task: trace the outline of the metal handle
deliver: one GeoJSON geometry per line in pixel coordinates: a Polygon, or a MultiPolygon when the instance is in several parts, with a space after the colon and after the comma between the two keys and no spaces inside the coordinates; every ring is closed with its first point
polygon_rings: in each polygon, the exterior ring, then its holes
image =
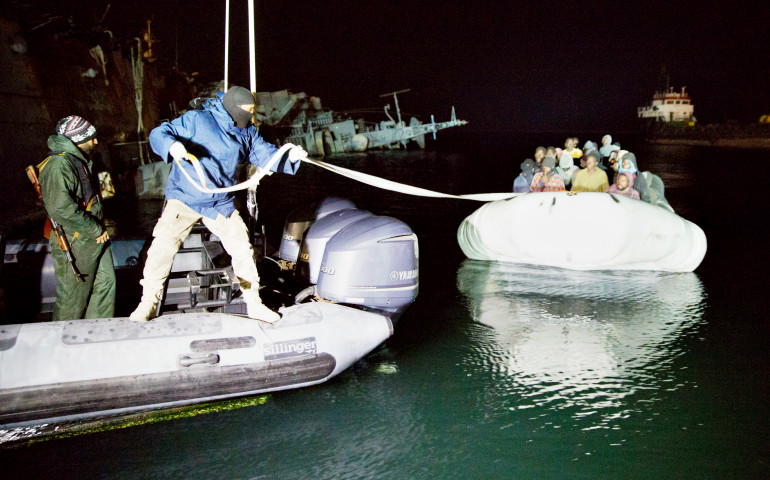
{"type": "Polygon", "coordinates": [[[212,365],[219,363],[221,357],[216,353],[212,353],[204,357],[199,357],[183,356],[179,358],[179,365],[183,367],[189,367],[193,365],[203,364],[207,364],[212,365]]]}

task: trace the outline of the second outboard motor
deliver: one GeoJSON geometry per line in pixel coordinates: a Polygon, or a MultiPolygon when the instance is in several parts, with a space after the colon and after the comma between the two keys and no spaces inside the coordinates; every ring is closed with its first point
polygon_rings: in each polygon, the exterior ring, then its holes
{"type": "Polygon", "coordinates": [[[291,212],[287,218],[284,228],[278,254],[280,259],[292,262],[296,262],[298,257],[300,244],[306,230],[317,220],[329,214],[339,210],[356,208],[355,204],[347,199],[336,197],[327,197],[321,201],[308,205],[300,207],[291,212]]]}
{"type": "Polygon", "coordinates": [[[297,280],[304,285],[317,284],[324,252],[328,241],[338,232],[345,227],[364,218],[374,216],[369,212],[356,209],[347,209],[334,212],[317,221],[310,226],[301,243],[295,274],[297,280]]]}
{"type": "Polygon", "coordinates": [[[342,303],[360,305],[393,312],[407,306],[415,300],[419,287],[419,253],[417,237],[408,225],[394,218],[377,216],[362,219],[343,228],[328,241],[324,254],[317,285],[318,295],[325,299],[342,303]]]}

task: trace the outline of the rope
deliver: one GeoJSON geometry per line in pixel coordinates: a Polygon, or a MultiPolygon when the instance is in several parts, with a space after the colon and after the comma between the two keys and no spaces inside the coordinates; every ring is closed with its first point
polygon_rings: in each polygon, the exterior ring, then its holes
{"type": "MultiPolygon", "coordinates": [[[[404,184],[348,169],[305,157],[301,160],[332,172],[375,187],[404,194],[435,198],[449,198],[487,202],[512,198],[522,194],[513,192],[457,195],[446,194],[404,184]]],[[[197,190],[207,193],[225,193],[243,190],[256,185],[266,175],[270,174],[270,168],[290,149],[295,146],[291,144],[285,144],[273,155],[265,167],[260,169],[247,181],[230,187],[209,189],[207,183],[205,174],[197,158],[188,153],[188,158],[191,162],[201,182],[196,182],[182,166],[180,160],[175,160],[184,175],[197,190]]]]}

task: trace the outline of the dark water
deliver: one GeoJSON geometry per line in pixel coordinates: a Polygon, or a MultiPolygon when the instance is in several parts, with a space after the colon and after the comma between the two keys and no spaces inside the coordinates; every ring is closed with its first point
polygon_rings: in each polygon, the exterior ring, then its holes
{"type": "MultiPolygon", "coordinates": [[[[260,186],[260,209],[270,240],[277,244],[283,219],[295,206],[329,195],[344,195],[372,213],[397,217],[411,225],[420,238],[421,292],[385,345],[325,385],[269,395],[261,405],[39,443],[0,452],[3,478],[716,478],[769,478],[770,470],[770,324],[766,310],[768,225],[761,218],[770,196],[754,173],[770,160],[770,153],[683,147],[636,146],[630,139],[642,167],[663,177],[667,198],[678,213],[704,228],[710,246],[703,264],[692,274],[580,272],[464,260],[454,235],[461,220],[480,205],[473,202],[423,199],[376,190],[306,165],[295,178],[275,175],[260,186]]],[[[395,152],[335,157],[331,162],[395,180],[448,193],[473,193],[509,190],[518,165],[539,144],[556,143],[559,138],[477,138],[448,133],[438,152],[395,152]]],[[[152,226],[158,202],[113,206],[117,235],[137,234],[152,226]]]]}

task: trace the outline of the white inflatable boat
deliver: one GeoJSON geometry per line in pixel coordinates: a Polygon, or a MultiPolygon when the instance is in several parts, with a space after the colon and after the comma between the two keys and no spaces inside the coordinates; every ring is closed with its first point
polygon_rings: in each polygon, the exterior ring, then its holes
{"type": "Polygon", "coordinates": [[[696,225],[676,215],[672,210],[615,194],[601,193],[540,192],[527,194],[508,200],[487,203],[464,220],[457,231],[458,242],[467,258],[551,266],[577,270],[653,270],[675,272],[691,272],[700,264],[705,255],[707,243],[704,232],[696,225]]]}
{"type": "Polygon", "coordinates": [[[295,246],[294,237],[284,234],[280,252],[293,252],[294,263],[300,250],[307,251],[304,241],[317,220],[327,217],[303,261],[312,262],[297,282],[291,269],[278,271],[270,285],[270,272],[262,276],[262,299],[280,310],[282,318],[272,324],[233,314],[247,310],[238,295],[240,287],[231,267],[215,265],[221,250],[218,240],[187,237],[202,245],[198,250],[181,251],[175,262],[190,254],[199,261],[175,287],[170,280],[161,308],[174,311],[149,322],[133,322],[125,318],[116,318],[8,325],[0,326],[0,429],[51,423],[270,392],[322,383],[340,373],[393,335],[393,325],[418,294],[418,239],[407,225],[395,219],[358,211],[351,202],[332,197],[305,209],[307,217],[287,221],[287,226],[301,242],[295,246]]]}
{"type": "Polygon", "coordinates": [[[283,319],[273,325],[238,316],[215,313],[165,315],[151,322],[139,323],[122,318],[0,326],[0,429],[62,421],[262,393],[317,384],[332,378],[382,343],[393,333],[393,327],[388,317],[329,303],[307,303],[283,309],[283,319]]]}

